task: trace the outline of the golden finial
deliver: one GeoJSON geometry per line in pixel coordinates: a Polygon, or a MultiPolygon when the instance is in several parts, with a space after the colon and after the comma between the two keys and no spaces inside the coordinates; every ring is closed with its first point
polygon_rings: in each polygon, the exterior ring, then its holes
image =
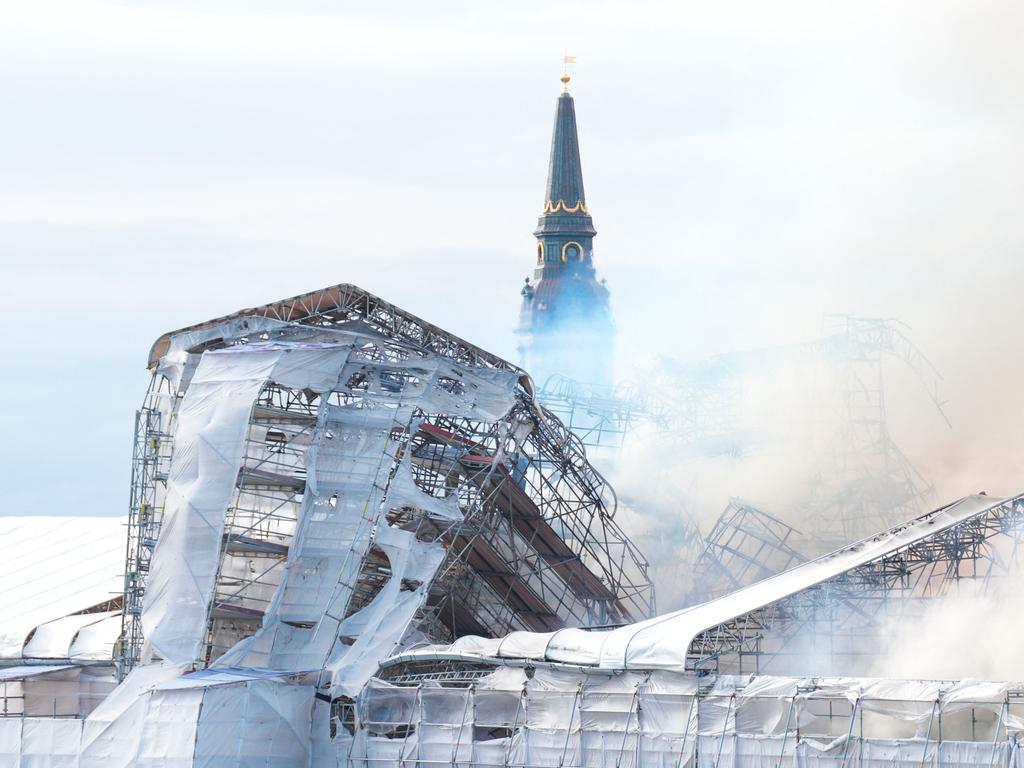
{"type": "Polygon", "coordinates": [[[566,52],[563,56],[563,73],[560,79],[563,85],[563,93],[568,93],[568,84],[571,78],[568,72],[568,65],[576,63],[576,56],[569,56],[566,52]]]}

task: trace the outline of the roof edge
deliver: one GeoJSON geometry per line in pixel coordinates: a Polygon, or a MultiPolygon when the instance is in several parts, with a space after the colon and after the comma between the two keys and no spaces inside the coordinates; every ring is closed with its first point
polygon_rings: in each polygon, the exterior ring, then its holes
{"type": "Polygon", "coordinates": [[[169,349],[173,338],[179,334],[208,329],[229,321],[244,317],[261,317],[291,323],[320,325],[315,322],[319,317],[327,321],[332,313],[342,312],[356,315],[390,333],[399,335],[423,349],[428,349],[454,359],[470,359],[491,367],[520,373],[524,387],[532,394],[533,386],[526,372],[517,366],[398,307],[357,286],[350,284],[338,284],[256,307],[238,310],[230,314],[164,333],[154,341],[149,352],[147,368],[152,370],[169,349]]]}

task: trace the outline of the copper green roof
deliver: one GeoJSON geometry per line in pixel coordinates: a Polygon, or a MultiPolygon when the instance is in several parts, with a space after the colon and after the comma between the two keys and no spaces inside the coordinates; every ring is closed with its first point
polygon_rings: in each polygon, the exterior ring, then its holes
{"type": "Polygon", "coordinates": [[[567,93],[563,93],[558,100],[552,142],[545,202],[546,212],[553,212],[552,208],[562,208],[570,212],[579,211],[581,205],[584,213],[586,204],[573,98],[567,93]]]}

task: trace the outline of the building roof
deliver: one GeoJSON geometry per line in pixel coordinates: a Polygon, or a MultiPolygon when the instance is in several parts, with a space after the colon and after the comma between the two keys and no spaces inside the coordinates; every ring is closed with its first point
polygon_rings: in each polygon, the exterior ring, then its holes
{"type": "MultiPolygon", "coordinates": [[[[354,285],[339,284],[256,307],[239,310],[230,314],[164,333],[155,341],[150,350],[147,367],[152,369],[169,350],[173,337],[190,333],[196,342],[209,347],[219,340],[202,337],[202,332],[222,330],[218,326],[228,326],[234,321],[240,321],[240,326],[233,331],[241,336],[246,318],[258,318],[297,324],[338,327],[360,324],[364,330],[399,337],[403,342],[467,364],[513,371],[520,370],[503,359],[407,312],[354,285]]],[[[530,386],[524,377],[523,386],[530,386]]]]}
{"type": "Polygon", "coordinates": [[[575,237],[591,237],[596,234],[586,204],[573,97],[565,92],[558,98],[549,161],[549,168],[544,205],[535,235],[551,235],[575,237]]]}
{"type": "Polygon", "coordinates": [[[685,670],[690,645],[702,633],[866,565],[884,559],[941,533],[980,517],[1012,501],[1015,506],[1024,504],[1024,496],[1010,500],[991,497],[981,494],[967,497],[908,522],[714,600],[608,631],[590,632],[577,629],[566,629],[550,633],[517,632],[499,639],[462,638],[450,646],[422,648],[394,657],[389,664],[446,654],[469,655],[480,657],[530,659],[614,669],[652,669],[685,670]]]}
{"type": "Polygon", "coordinates": [[[558,99],[552,141],[545,201],[553,206],[561,202],[565,208],[572,209],[582,203],[585,212],[585,196],[573,98],[567,93],[563,93],[558,99]]]}
{"type": "MultiPolygon", "coordinates": [[[[39,658],[70,658],[72,646],[85,628],[93,627],[86,635],[111,648],[120,627],[120,617],[110,610],[81,615],[120,597],[122,593],[126,540],[126,519],[121,517],[0,516],[0,539],[3,543],[4,554],[0,562],[0,659],[39,658]],[[25,646],[32,634],[32,642],[25,646]]],[[[96,661],[97,647],[79,644],[78,653],[96,661]]]]}

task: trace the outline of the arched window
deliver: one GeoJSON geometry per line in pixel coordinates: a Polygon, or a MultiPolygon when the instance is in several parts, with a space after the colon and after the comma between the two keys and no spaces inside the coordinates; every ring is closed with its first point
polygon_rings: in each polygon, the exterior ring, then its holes
{"type": "Polygon", "coordinates": [[[542,264],[544,261],[544,246],[542,242],[538,242],[537,248],[538,264],[542,264]]]}
{"type": "Polygon", "coordinates": [[[563,262],[582,262],[584,259],[584,252],[582,247],[578,242],[570,241],[563,246],[561,256],[563,262]]]}

